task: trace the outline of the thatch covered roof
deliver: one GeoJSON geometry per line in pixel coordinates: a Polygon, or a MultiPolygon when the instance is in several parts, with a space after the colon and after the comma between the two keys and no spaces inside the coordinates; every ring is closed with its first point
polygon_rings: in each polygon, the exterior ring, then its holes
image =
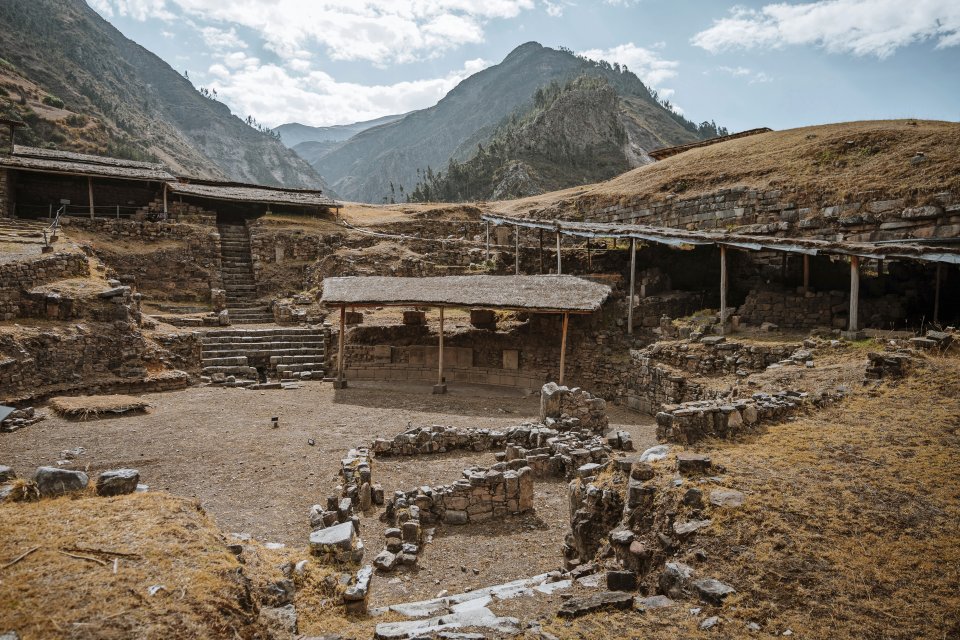
{"type": "Polygon", "coordinates": [[[337,277],[324,279],[321,302],[329,305],[366,306],[439,306],[550,312],[588,313],[598,310],[612,290],[607,286],[569,275],[494,276],[478,275],[473,276],[421,277],[337,277]]]}
{"type": "Polygon", "coordinates": [[[167,184],[171,192],[188,196],[229,201],[312,207],[336,207],[337,203],[319,191],[278,188],[225,182],[221,183],[210,181],[193,181],[188,178],[183,181],[172,181],[167,184]]]}
{"type": "Polygon", "coordinates": [[[27,171],[83,176],[133,180],[156,181],[165,181],[175,179],[160,165],[128,161],[89,155],[17,146],[13,155],[0,155],[0,166],[27,171]]]}

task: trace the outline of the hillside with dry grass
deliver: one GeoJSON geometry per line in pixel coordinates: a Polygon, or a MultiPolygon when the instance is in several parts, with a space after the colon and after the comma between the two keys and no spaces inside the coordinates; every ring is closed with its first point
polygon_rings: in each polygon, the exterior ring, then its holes
{"type": "Polygon", "coordinates": [[[796,196],[799,201],[810,199],[839,202],[864,195],[920,199],[939,192],[960,190],[960,123],[916,120],[894,120],[840,123],[769,132],[694,149],[633,170],[605,182],[518,200],[489,204],[497,212],[514,215],[551,207],[569,211],[581,211],[630,198],[664,200],[672,197],[687,198],[733,187],[745,187],[761,190],[777,189],[796,196]]]}
{"type": "Polygon", "coordinates": [[[868,638],[899,639],[960,637],[960,499],[960,359],[932,355],[908,380],[857,389],[850,398],[823,411],[780,425],[741,442],[704,442],[701,447],[729,473],[727,482],[748,497],[742,509],[714,511],[712,525],[698,539],[702,557],[680,557],[697,571],[736,586],[737,592],[722,608],[705,606],[703,615],[720,617],[719,626],[705,632],[697,627],[702,617],[691,616],[685,606],[647,612],[595,615],[571,623],[555,620],[547,628],[558,637],[567,638],[671,638],[740,638],[754,635],[792,635],[799,638],[868,638]],[[750,623],[760,626],[760,634],[747,630],[750,623]]]}

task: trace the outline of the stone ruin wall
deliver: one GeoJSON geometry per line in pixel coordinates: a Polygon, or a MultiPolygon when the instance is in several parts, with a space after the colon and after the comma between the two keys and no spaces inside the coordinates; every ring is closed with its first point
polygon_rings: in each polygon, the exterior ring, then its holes
{"type": "Polygon", "coordinates": [[[27,293],[32,288],[63,279],[89,276],[89,265],[87,256],[81,253],[57,253],[46,257],[0,264],[0,320],[9,320],[28,315],[32,304],[27,293]]]}
{"type": "Polygon", "coordinates": [[[217,231],[207,226],[177,223],[142,222],[129,220],[93,219],[72,217],[62,220],[65,228],[73,227],[96,235],[106,240],[143,243],[143,251],[114,251],[105,246],[98,247],[95,252],[109,269],[111,276],[143,293],[149,301],[210,302],[211,290],[222,288],[219,242],[217,231]]]}
{"type": "Polygon", "coordinates": [[[688,198],[671,196],[660,200],[641,197],[626,199],[607,205],[584,202],[582,214],[594,221],[635,223],[695,230],[731,230],[746,233],[807,237],[831,240],[841,237],[850,241],[870,241],[909,238],[935,238],[960,236],[960,197],[952,193],[939,193],[914,202],[903,198],[891,199],[867,195],[841,203],[828,203],[799,198],[781,190],[760,191],[746,187],[736,187],[688,198]]]}
{"type": "Polygon", "coordinates": [[[0,400],[10,402],[45,395],[78,391],[93,392],[111,389],[162,390],[186,386],[186,373],[169,371],[154,375],[148,373],[148,364],[158,361],[161,356],[132,323],[124,322],[103,323],[87,322],[49,330],[34,328],[22,328],[18,331],[0,333],[0,400]]]}

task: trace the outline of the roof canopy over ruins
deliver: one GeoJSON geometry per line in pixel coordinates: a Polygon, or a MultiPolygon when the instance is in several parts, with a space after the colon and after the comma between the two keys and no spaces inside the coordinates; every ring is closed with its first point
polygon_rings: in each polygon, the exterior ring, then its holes
{"type": "Polygon", "coordinates": [[[475,276],[416,277],[333,277],[324,280],[322,302],[328,305],[365,306],[420,306],[475,307],[506,310],[573,313],[589,313],[597,311],[612,291],[608,286],[574,276],[562,275],[501,276],[479,275],[475,276]]]}
{"type": "Polygon", "coordinates": [[[167,182],[168,189],[173,193],[189,196],[226,201],[287,205],[325,207],[338,207],[336,202],[317,190],[290,189],[225,182],[203,181],[183,178],[178,181],[167,182]]]}

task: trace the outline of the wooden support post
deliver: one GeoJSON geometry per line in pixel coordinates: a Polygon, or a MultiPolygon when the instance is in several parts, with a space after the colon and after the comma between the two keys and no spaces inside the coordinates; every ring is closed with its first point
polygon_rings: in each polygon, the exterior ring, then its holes
{"type": "Polygon", "coordinates": [[[337,364],[338,370],[337,378],[334,382],[334,389],[346,388],[347,384],[344,375],[345,341],[345,305],[341,305],[340,310],[340,321],[338,345],[338,360],[337,364]]]}
{"type": "Polygon", "coordinates": [[[782,252],[781,255],[781,281],[784,287],[788,286],[787,285],[787,258],[788,256],[786,252],[782,252]]]}
{"type": "Polygon", "coordinates": [[[88,192],[89,212],[89,216],[92,220],[95,216],[94,207],[93,184],[92,181],[92,177],[88,177],[88,192]]]}
{"type": "Polygon", "coordinates": [[[163,217],[165,221],[167,217],[168,211],[168,189],[167,184],[165,181],[163,184],[163,217]]]}
{"type": "Polygon", "coordinates": [[[544,243],[543,230],[542,227],[539,231],[539,270],[540,274],[544,274],[544,243]]]}
{"type": "Polygon", "coordinates": [[[942,278],[942,270],[943,264],[937,262],[935,276],[935,294],[934,303],[933,320],[934,324],[939,324],[940,295],[942,278]]]}
{"type": "Polygon", "coordinates": [[[48,219],[52,220],[53,216],[53,206],[51,203],[49,206],[48,217],[48,219]]]}
{"type": "Polygon", "coordinates": [[[721,268],[720,273],[720,334],[723,335],[727,332],[725,327],[727,310],[727,283],[728,285],[727,273],[726,247],[722,245],[720,247],[721,268]]]}
{"type": "Polygon", "coordinates": [[[848,331],[853,332],[858,331],[859,287],[859,257],[852,255],[850,265],[850,303],[848,331]]]}
{"type": "Polygon", "coordinates": [[[119,219],[120,215],[120,205],[117,205],[116,208],[116,219],[119,219]]]}
{"type": "Polygon", "coordinates": [[[630,268],[629,291],[628,304],[627,325],[627,335],[633,335],[633,314],[635,290],[636,264],[636,239],[630,238],[630,268]]]}
{"type": "Polygon", "coordinates": [[[517,225],[514,229],[515,237],[515,275],[520,275],[520,246],[519,239],[520,227],[517,225]]]}
{"type": "Polygon", "coordinates": [[[489,262],[490,258],[490,225],[488,220],[485,224],[486,243],[485,245],[486,249],[485,250],[485,261],[489,262]]]}
{"type": "Polygon", "coordinates": [[[561,346],[560,363],[558,384],[562,386],[564,384],[565,370],[565,357],[567,338],[569,315],[568,313],[563,313],[562,324],[562,333],[561,346]]]}
{"type": "Polygon", "coordinates": [[[810,288],[809,279],[810,281],[810,256],[807,254],[803,254],[803,293],[806,294],[809,292],[810,288]]]}
{"type": "Polygon", "coordinates": [[[439,342],[438,365],[438,379],[437,383],[433,388],[433,394],[442,394],[446,393],[447,389],[444,379],[444,307],[439,307],[439,342]]]}
{"type": "Polygon", "coordinates": [[[561,236],[559,228],[556,233],[556,241],[557,263],[557,275],[561,275],[562,273],[561,243],[561,236]]]}
{"type": "Polygon", "coordinates": [[[588,271],[592,271],[592,253],[591,249],[592,249],[591,243],[589,237],[586,243],[587,247],[588,261],[588,271]]]}

